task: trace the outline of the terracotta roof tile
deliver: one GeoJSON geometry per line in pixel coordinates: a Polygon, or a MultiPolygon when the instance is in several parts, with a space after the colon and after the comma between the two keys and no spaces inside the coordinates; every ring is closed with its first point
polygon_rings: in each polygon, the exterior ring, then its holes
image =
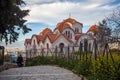
{"type": "Polygon", "coordinates": [[[60,34],[49,34],[47,35],[50,40],[51,44],[52,43],[57,40],[60,36],[60,34]]]}
{"type": "Polygon", "coordinates": [[[31,39],[25,39],[25,43],[30,44],[31,43],[31,39]]]}
{"type": "Polygon", "coordinates": [[[42,41],[43,41],[44,37],[42,35],[38,35],[34,34],[34,35],[33,34],[31,38],[34,36],[35,36],[37,40],[37,42],[42,41]]]}
{"type": "Polygon", "coordinates": [[[49,33],[52,33],[52,30],[48,28],[46,28],[39,34],[45,36],[49,33]]]}
{"type": "Polygon", "coordinates": [[[66,19],[62,22],[71,22],[69,23],[74,24],[78,22],[74,19],[70,18],[66,19]]]}
{"type": "Polygon", "coordinates": [[[67,41],[68,40],[71,44],[72,43],[74,42],[66,36],[67,35],[59,34],[49,34],[47,35],[50,40],[51,43],[55,42],[61,35],[63,35],[67,41]]]}
{"type": "Polygon", "coordinates": [[[62,22],[68,22],[72,24],[79,23],[82,25],[84,25],[82,23],[78,22],[74,19],[73,18],[70,18],[66,19],[62,22]]]}
{"type": "MultiPolygon", "coordinates": [[[[64,29],[69,28],[72,29],[74,31],[71,27],[71,25],[75,24],[75,23],[79,23],[79,22],[77,22],[75,19],[70,18],[66,19],[61,22],[57,24],[56,28],[55,28],[55,30],[58,29],[61,34],[64,29]],[[71,23],[69,24],[69,23],[71,23]],[[70,25],[70,24],[72,24],[70,25]]],[[[82,23],[80,23],[82,25],[82,23]]]]}
{"type": "Polygon", "coordinates": [[[68,23],[62,22],[60,23],[58,23],[57,28],[56,26],[55,30],[58,29],[60,33],[62,33],[64,29],[68,28],[74,31],[68,23]]]}
{"type": "Polygon", "coordinates": [[[99,26],[95,24],[96,25],[93,25],[89,28],[88,33],[90,31],[95,32],[99,30],[99,26]]]}
{"type": "Polygon", "coordinates": [[[75,34],[75,40],[77,40],[82,36],[87,34],[83,33],[81,34],[75,34]]]}

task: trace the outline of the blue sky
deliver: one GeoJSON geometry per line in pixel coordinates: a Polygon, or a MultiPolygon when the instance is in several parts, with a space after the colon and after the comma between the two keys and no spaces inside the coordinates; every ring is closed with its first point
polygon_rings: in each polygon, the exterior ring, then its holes
{"type": "MultiPolygon", "coordinates": [[[[49,28],[53,30],[57,24],[57,23],[62,21],[63,20],[67,18],[69,18],[69,13],[71,14],[71,18],[73,18],[77,20],[79,22],[83,23],[83,32],[86,32],[89,28],[91,25],[96,24],[107,16],[111,14],[113,11],[114,10],[120,7],[120,0],[23,0],[25,1],[27,5],[22,7],[24,9],[30,9],[30,11],[29,16],[28,16],[24,18],[28,20],[27,21],[26,25],[32,29],[33,30],[25,35],[20,34],[18,41],[10,45],[7,46],[10,47],[24,47],[24,40],[27,38],[32,38],[30,37],[34,34],[38,34],[44,29],[48,27],[49,28]]],[[[3,43],[2,45],[4,45],[3,43]]]]}

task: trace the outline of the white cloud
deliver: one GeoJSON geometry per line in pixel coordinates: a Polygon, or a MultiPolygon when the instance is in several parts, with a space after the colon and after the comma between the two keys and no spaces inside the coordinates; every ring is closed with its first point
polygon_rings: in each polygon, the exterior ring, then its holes
{"type": "Polygon", "coordinates": [[[31,5],[36,4],[49,3],[57,1],[55,0],[24,0],[27,4],[31,5]]]}
{"type": "Polygon", "coordinates": [[[69,13],[73,14],[72,15],[72,18],[74,18],[81,22],[85,25],[91,25],[95,23],[96,23],[104,18],[106,14],[108,14],[117,6],[111,6],[107,5],[103,6],[99,6],[107,2],[111,0],[101,0],[103,1],[89,0],[91,1],[81,3],[65,2],[56,2],[48,4],[32,5],[33,6],[29,5],[25,8],[29,8],[30,10],[30,16],[28,16],[25,18],[29,21],[27,22],[42,22],[47,24],[54,25],[63,20],[64,19],[69,17],[69,13]],[[95,3],[92,3],[93,2],[95,3]]]}
{"type": "Polygon", "coordinates": [[[90,5],[85,6],[82,8],[87,9],[93,9],[99,6],[99,4],[92,4],[90,5]]]}

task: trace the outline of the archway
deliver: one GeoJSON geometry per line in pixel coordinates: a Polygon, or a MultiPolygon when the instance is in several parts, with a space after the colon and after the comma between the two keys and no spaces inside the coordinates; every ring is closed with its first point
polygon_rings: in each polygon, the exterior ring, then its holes
{"type": "Polygon", "coordinates": [[[65,43],[61,43],[59,44],[60,50],[60,52],[63,52],[64,44],[65,43]]]}

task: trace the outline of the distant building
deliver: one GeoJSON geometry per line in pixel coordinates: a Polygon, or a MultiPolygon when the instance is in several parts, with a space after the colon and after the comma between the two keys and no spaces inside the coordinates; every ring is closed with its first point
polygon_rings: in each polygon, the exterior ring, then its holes
{"type": "Polygon", "coordinates": [[[109,48],[112,49],[119,49],[120,51],[120,42],[111,42],[113,43],[109,43],[109,48]]]}
{"type": "Polygon", "coordinates": [[[94,37],[95,32],[98,31],[98,27],[99,29],[98,25],[95,25],[97,24],[91,26],[89,30],[88,29],[87,33],[84,33],[82,32],[83,24],[79,22],[74,19],[70,18],[64,20],[63,21],[58,23],[53,31],[51,29],[47,28],[45,29],[41,32],[39,33],[41,34],[33,34],[31,38],[30,39],[26,39],[24,45],[25,45],[25,49],[27,53],[31,52],[34,53],[30,55],[32,56],[35,52],[36,51],[44,48],[51,49],[56,47],[60,47],[62,51],[62,49],[63,47],[68,46],[79,46],[81,42],[83,44],[84,44],[84,40],[86,39],[88,40],[89,50],[92,50],[93,43],[94,37]]]}

